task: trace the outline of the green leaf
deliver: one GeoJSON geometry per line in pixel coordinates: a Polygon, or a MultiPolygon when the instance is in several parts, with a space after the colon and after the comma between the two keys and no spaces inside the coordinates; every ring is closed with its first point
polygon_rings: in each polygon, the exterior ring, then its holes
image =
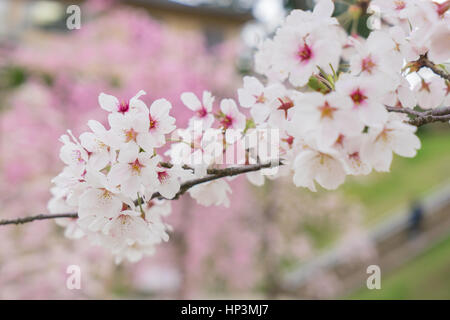
{"type": "Polygon", "coordinates": [[[315,76],[311,76],[308,82],[308,87],[315,91],[325,94],[330,92],[330,89],[322,82],[316,77],[315,76]]]}

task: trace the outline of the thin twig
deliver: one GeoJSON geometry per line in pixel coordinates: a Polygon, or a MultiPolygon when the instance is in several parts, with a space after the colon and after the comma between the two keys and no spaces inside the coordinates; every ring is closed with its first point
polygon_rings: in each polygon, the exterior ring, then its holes
{"type": "MultiPolygon", "coordinates": [[[[170,169],[171,168],[174,166],[172,163],[166,162],[159,162],[159,164],[161,167],[170,169]]],[[[186,170],[190,170],[194,171],[194,168],[190,166],[186,165],[183,165],[182,168],[186,170]]]]}
{"type": "Polygon", "coordinates": [[[438,122],[445,122],[450,121],[450,107],[445,107],[439,108],[423,111],[419,111],[408,108],[403,108],[386,106],[386,109],[391,112],[403,113],[413,117],[407,122],[410,124],[418,127],[429,123],[438,122]]]}
{"type": "Polygon", "coordinates": [[[420,69],[424,67],[426,67],[432,70],[435,74],[448,81],[450,81],[450,74],[445,70],[441,68],[428,59],[427,55],[423,55],[417,60],[418,68],[420,69]]]}
{"type": "Polygon", "coordinates": [[[65,214],[43,214],[32,216],[27,217],[8,220],[0,220],[0,225],[17,224],[22,224],[30,222],[37,220],[42,220],[58,218],[77,218],[79,214],[75,213],[69,213],[65,214]]]}
{"type": "MultiPolygon", "coordinates": [[[[255,164],[218,169],[212,168],[207,170],[208,175],[204,177],[187,181],[181,184],[180,190],[173,199],[166,199],[169,200],[173,200],[177,199],[192,187],[204,183],[216,180],[221,178],[234,176],[250,172],[258,171],[262,169],[280,166],[283,164],[281,160],[275,163],[270,162],[262,164],[255,164]]],[[[0,225],[21,224],[31,222],[37,220],[42,220],[60,218],[78,218],[78,213],[67,213],[65,214],[43,214],[21,218],[6,220],[0,220],[0,225]]],[[[164,199],[159,192],[155,192],[151,197],[151,199],[159,198],[164,199]]],[[[171,163],[164,163],[164,167],[172,167],[171,163]]]]}
{"type": "MultiPolygon", "coordinates": [[[[280,166],[283,164],[281,160],[277,163],[273,163],[269,162],[264,164],[257,164],[226,168],[222,169],[215,169],[213,168],[206,170],[209,175],[201,178],[191,180],[183,183],[181,186],[179,191],[173,199],[169,199],[172,200],[177,199],[188,190],[196,185],[216,180],[221,178],[234,176],[250,172],[258,171],[262,169],[280,166]]],[[[163,198],[158,191],[152,195],[151,199],[158,198],[163,198]]]]}

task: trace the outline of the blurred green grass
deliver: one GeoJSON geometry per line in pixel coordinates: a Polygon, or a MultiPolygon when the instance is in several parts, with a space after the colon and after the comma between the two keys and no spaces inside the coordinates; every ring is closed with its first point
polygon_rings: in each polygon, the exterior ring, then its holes
{"type": "Polygon", "coordinates": [[[370,290],[365,287],[346,298],[349,299],[445,299],[450,299],[450,236],[414,259],[406,265],[398,269],[394,273],[383,278],[383,273],[381,276],[381,290],[370,290]]]}
{"type": "MultiPolygon", "coordinates": [[[[413,199],[422,197],[437,189],[441,185],[450,183],[450,134],[449,130],[433,130],[420,132],[422,147],[415,158],[410,159],[395,156],[390,173],[375,173],[361,179],[356,178],[349,181],[343,186],[344,193],[348,198],[359,201],[365,208],[366,212],[365,221],[369,226],[377,223],[393,214],[400,209],[408,205],[413,199]]],[[[382,278],[382,290],[368,290],[365,286],[348,297],[350,299],[450,299],[450,236],[420,255],[407,264],[382,278]]]]}
{"type": "Polygon", "coordinates": [[[422,143],[422,147],[415,158],[404,158],[395,156],[389,173],[373,173],[367,176],[350,178],[342,187],[344,194],[350,201],[355,200],[362,204],[365,208],[365,221],[367,225],[372,225],[388,217],[401,208],[408,205],[415,198],[420,198],[431,192],[440,185],[450,182],[450,131],[446,130],[434,130],[432,131],[424,131],[419,134],[422,143]]]}

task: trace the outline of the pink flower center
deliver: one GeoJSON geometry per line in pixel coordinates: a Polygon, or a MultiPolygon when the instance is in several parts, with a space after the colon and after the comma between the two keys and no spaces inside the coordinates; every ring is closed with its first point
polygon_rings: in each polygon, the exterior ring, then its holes
{"type": "Polygon", "coordinates": [[[207,116],[208,112],[207,111],[204,107],[202,107],[196,111],[196,114],[198,118],[202,118],[207,116]]]}
{"type": "Polygon", "coordinates": [[[403,10],[406,6],[406,3],[404,1],[398,0],[400,1],[394,1],[395,9],[396,10],[401,11],[399,10],[403,10]]]}
{"type": "Polygon", "coordinates": [[[75,158],[79,163],[83,163],[85,162],[83,158],[82,157],[81,151],[79,150],[74,150],[73,152],[74,156],[74,160],[75,158]]]}
{"type": "Polygon", "coordinates": [[[133,172],[140,173],[142,168],[145,167],[144,165],[140,163],[138,159],[137,159],[133,162],[129,163],[129,164],[131,167],[131,169],[133,172]]]}
{"type": "Polygon", "coordinates": [[[156,128],[157,124],[157,120],[151,117],[151,115],[149,115],[150,127],[150,129],[152,129],[156,128]]]}
{"type": "Polygon", "coordinates": [[[352,92],[350,96],[356,106],[358,106],[362,104],[367,98],[368,97],[364,95],[362,91],[359,88],[352,92]]]}
{"type": "Polygon", "coordinates": [[[364,72],[372,73],[373,68],[377,65],[373,62],[373,61],[370,56],[368,56],[362,60],[361,66],[361,70],[364,72]]]}
{"type": "Polygon", "coordinates": [[[350,159],[357,161],[360,161],[360,157],[359,152],[355,152],[353,153],[348,155],[350,159]]]}
{"type": "Polygon", "coordinates": [[[256,100],[256,103],[261,103],[261,104],[266,102],[267,99],[266,98],[264,95],[264,93],[261,93],[259,96],[255,95],[254,96],[256,100]]]}
{"type": "Polygon", "coordinates": [[[344,141],[345,137],[343,134],[339,134],[338,138],[336,140],[335,144],[341,146],[343,146],[344,141]]]}
{"type": "Polygon", "coordinates": [[[130,217],[129,215],[124,214],[120,214],[118,217],[119,222],[123,225],[127,224],[130,217]]]}
{"type": "Polygon", "coordinates": [[[123,114],[129,111],[129,102],[121,102],[118,107],[118,112],[119,112],[123,114]]]}
{"type": "Polygon", "coordinates": [[[111,199],[112,197],[112,193],[106,189],[104,188],[100,189],[104,192],[103,193],[101,196],[103,199],[111,199]]]}
{"type": "Polygon", "coordinates": [[[297,53],[297,57],[299,58],[301,62],[307,62],[312,58],[313,54],[312,50],[310,46],[304,42],[303,46],[300,47],[297,53]]]}
{"type": "Polygon", "coordinates": [[[136,140],[138,133],[132,128],[128,130],[125,130],[125,137],[126,142],[135,141],[136,143],[136,140]]]}
{"type": "Polygon", "coordinates": [[[309,45],[304,42],[303,46],[300,47],[297,53],[297,55],[301,62],[306,62],[310,60],[313,54],[311,49],[309,45]]]}
{"type": "Polygon", "coordinates": [[[293,136],[289,136],[286,138],[282,139],[282,141],[286,142],[288,144],[289,148],[293,148],[292,147],[294,141],[294,137],[293,136]]]}
{"type": "Polygon", "coordinates": [[[167,171],[160,171],[156,174],[158,174],[158,180],[162,183],[169,178],[169,173],[168,175],[167,171]]]}
{"type": "Polygon", "coordinates": [[[232,126],[233,122],[233,118],[231,116],[227,115],[225,115],[222,120],[221,123],[224,128],[227,129],[232,126]]]}
{"type": "Polygon", "coordinates": [[[321,119],[328,118],[332,119],[333,117],[334,112],[338,109],[337,108],[331,107],[327,101],[326,101],[324,105],[320,107],[319,108],[319,109],[321,113],[321,119]]]}
{"type": "Polygon", "coordinates": [[[290,98],[286,97],[282,98],[278,98],[279,102],[281,103],[279,107],[276,109],[284,111],[285,115],[285,119],[289,118],[288,117],[288,110],[293,107],[294,107],[294,103],[293,102],[290,98]]]}
{"type": "Polygon", "coordinates": [[[388,142],[390,138],[390,133],[392,130],[385,127],[380,134],[376,137],[375,141],[382,140],[385,142],[388,142]]]}
{"type": "Polygon", "coordinates": [[[443,17],[446,12],[446,11],[450,9],[450,0],[446,0],[448,1],[442,3],[438,3],[434,2],[434,3],[437,7],[437,12],[440,17],[443,17]]]}
{"type": "Polygon", "coordinates": [[[431,91],[429,84],[430,83],[428,83],[424,80],[422,78],[422,81],[420,91],[426,91],[430,93],[431,91]]]}

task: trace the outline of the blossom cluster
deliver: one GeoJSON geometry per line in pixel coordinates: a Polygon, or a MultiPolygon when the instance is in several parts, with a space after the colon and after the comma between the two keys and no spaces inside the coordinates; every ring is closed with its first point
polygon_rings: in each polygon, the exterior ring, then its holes
{"type": "Polygon", "coordinates": [[[85,236],[111,250],[119,263],[124,258],[137,262],[143,255],[153,253],[155,245],[168,240],[169,227],[162,218],[170,213],[170,201],[186,191],[199,203],[205,206],[228,206],[231,190],[227,176],[182,188],[184,182],[213,175],[214,169],[258,163],[282,164],[279,170],[267,169],[246,173],[248,180],[256,185],[264,185],[264,179],[291,175],[294,185],[316,191],[317,184],[332,191],[344,183],[347,175],[366,175],[373,171],[388,172],[394,153],[404,157],[414,157],[420,147],[415,126],[409,125],[407,115],[387,111],[386,107],[432,109],[449,102],[449,84],[437,75],[423,75],[413,63],[425,54],[436,63],[445,63],[450,57],[448,47],[449,25],[448,5],[438,5],[430,1],[373,1],[380,9],[389,26],[372,32],[367,39],[349,36],[333,17],[334,5],[331,0],[320,0],[312,11],[293,10],[272,38],[264,41],[255,55],[255,71],[264,76],[264,81],[250,75],[243,78],[243,87],[237,91],[238,99],[224,99],[217,103],[211,93],[206,90],[201,98],[190,92],[183,93],[180,99],[193,114],[186,129],[175,127],[175,119],[170,116],[171,103],[164,99],[155,100],[149,108],[141,99],[143,90],[129,100],[119,101],[116,97],[103,93],[98,97],[101,108],[108,112],[108,129],[94,119],[88,122],[90,130],[77,138],[70,133],[61,137],[62,146],[60,156],[66,167],[54,180],[53,196],[48,209],[53,213],[78,212],[78,218],[67,223],[67,235],[73,237],[85,236]],[[238,156],[234,164],[222,159],[232,149],[238,156]],[[408,78],[414,73],[420,79],[412,86],[408,78]]]}
{"type": "MultiPolygon", "coordinates": [[[[162,96],[173,102],[172,116],[176,115],[177,126],[185,126],[191,110],[181,107],[180,92],[187,91],[201,92],[204,87],[228,96],[234,92],[238,77],[234,70],[238,48],[234,39],[227,39],[211,50],[206,48],[203,35],[193,30],[180,31],[152,18],[142,9],[119,4],[106,8],[99,14],[90,7],[95,1],[89,1],[80,7],[86,19],[81,29],[70,32],[44,32],[43,37],[27,37],[2,51],[1,69],[16,66],[28,75],[11,90],[5,91],[5,102],[0,109],[0,147],[2,156],[0,162],[0,202],[4,213],[1,218],[20,218],[34,212],[45,212],[49,196],[50,179],[63,167],[58,155],[60,144],[58,138],[68,127],[76,134],[87,131],[87,121],[94,118],[107,126],[104,110],[98,107],[97,100],[99,92],[107,92],[121,98],[133,96],[143,87],[142,83],[151,84],[151,89],[145,97],[149,102],[162,96]],[[17,201],[26,192],[26,201],[17,201]],[[81,53],[83,63],[72,63],[79,60],[81,53]]],[[[183,290],[177,281],[179,255],[175,254],[179,241],[164,243],[165,250],[158,250],[158,255],[135,264],[130,264],[120,271],[112,265],[110,253],[102,247],[89,245],[85,240],[60,239],[64,229],[51,223],[26,223],[20,228],[3,228],[0,234],[2,270],[0,281],[2,299],[114,297],[117,293],[108,286],[130,272],[130,286],[141,291],[159,282],[148,279],[172,279],[172,290],[183,290]],[[68,261],[76,262],[82,269],[82,290],[69,290],[63,285],[67,279],[66,269],[68,261]]],[[[185,276],[196,283],[188,289],[190,293],[206,287],[203,275],[211,269],[203,261],[211,255],[222,261],[219,273],[224,274],[229,282],[241,285],[244,277],[250,287],[250,263],[238,258],[239,254],[251,258],[254,245],[249,241],[242,245],[244,235],[253,232],[244,225],[240,214],[249,203],[246,195],[250,191],[244,180],[233,184],[233,207],[243,209],[233,211],[217,207],[213,219],[203,219],[211,208],[195,206],[195,214],[190,215],[189,224],[197,226],[188,228],[185,223],[188,197],[172,202],[172,215],[166,219],[178,233],[185,232],[190,238],[186,261],[185,276]],[[220,244],[216,239],[220,233],[231,249],[229,254],[215,255],[220,244]],[[239,266],[240,273],[228,265],[239,266]]],[[[50,220],[62,224],[70,224],[70,218],[50,220]]],[[[2,82],[6,75],[2,70],[2,82]]]]}

